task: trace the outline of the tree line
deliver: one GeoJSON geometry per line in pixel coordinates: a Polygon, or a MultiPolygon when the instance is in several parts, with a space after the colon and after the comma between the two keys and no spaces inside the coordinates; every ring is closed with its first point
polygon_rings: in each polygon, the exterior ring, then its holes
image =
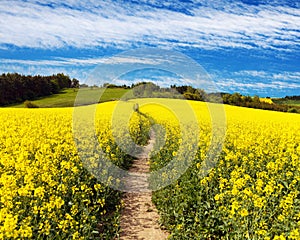
{"type": "MultiPolygon", "coordinates": [[[[222,94],[223,103],[238,106],[252,108],[268,110],[272,110],[277,111],[286,112],[290,111],[291,107],[287,105],[271,103],[265,102],[260,100],[259,96],[256,95],[252,97],[250,96],[244,96],[239,93],[232,93],[234,94],[224,93],[226,94],[222,94]]],[[[300,108],[299,111],[300,113],[300,108]]]]}
{"type": "Polygon", "coordinates": [[[285,96],[285,98],[283,99],[288,100],[300,100],[300,96],[295,95],[293,96],[285,96]]]}
{"type": "MultiPolygon", "coordinates": [[[[246,96],[239,93],[208,93],[201,89],[197,89],[191,86],[185,85],[180,86],[172,85],[168,88],[161,88],[153,83],[149,82],[143,82],[132,85],[133,89],[133,95],[136,97],[162,97],[183,98],[189,100],[203,101],[210,102],[221,103],[238,106],[252,108],[285,112],[289,112],[300,113],[300,107],[294,106],[290,106],[283,104],[270,103],[266,102],[260,100],[259,96],[256,95],[252,97],[248,95],[246,96]]],[[[286,97],[286,99],[300,99],[300,96],[293,96],[291,97],[286,97]]]]}
{"type": "Polygon", "coordinates": [[[75,88],[79,87],[79,81],[73,77],[72,81],[69,76],[60,73],[50,76],[41,76],[39,75],[35,76],[27,75],[27,76],[16,73],[3,73],[0,77],[0,106],[3,106],[15,103],[23,102],[27,100],[33,100],[42,97],[47,96],[58,93],[65,88],[69,88],[73,87],[75,88]]]}
{"type": "MultiPolygon", "coordinates": [[[[161,87],[151,82],[138,82],[140,83],[131,84],[131,86],[123,85],[119,86],[114,84],[106,83],[100,87],[111,88],[119,88],[132,89],[132,97],[135,98],[149,97],[168,98],[175,98],[200,101],[215,102],[245,107],[279,111],[286,112],[296,112],[300,113],[300,107],[294,106],[290,106],[283,104],[269,103],[260,100],[259,96],[244,96],[239,93],[207,93],[202,89],[198,89],[191,86],[185,85],[180,86],[172,85],[169,87],[161,87]]],[[[0,106],[23,102],[58,93],[65,88],[69,88],[90,87],[85,84],[79,84],[78,80],[74,78],[72,79],[68,76],[62,73],[55,74],[51,76],[41,76],[21,75],[17,73],[5,73],[0,76],[0,106]]],[[[299,100],[300,96],[287,96],[283,99],[299,100]]]]}

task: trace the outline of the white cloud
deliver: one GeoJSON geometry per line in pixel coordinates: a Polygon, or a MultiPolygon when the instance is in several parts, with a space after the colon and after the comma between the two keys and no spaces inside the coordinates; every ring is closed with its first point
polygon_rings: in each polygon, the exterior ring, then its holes
{"type": "Polygon", "coordinates": [[[273,74],[273,78],[277,80],[287,80],[300,82],[300,72],[285,72],[281,73],[273,74]]]}
{"type": "MultiPolygon", "coordinates": [[[[2,64],[1,67],[1,72],[4,73],[11,73],[15,72],[17,73],[21,73],[25,75],[51,75],[57,73],[63,73],[67,72],[65,67],[57,66],[51,66],[43,65],[45,66],[26,65],[12,64],[14,65],[8,64],[2,64]]],[[[90,73],[91,69],[82,69],[74,68],[70,67],[72,68],[67,68],[67,71],[70,76],[71,77],[75,77],[81,79],[79,80],[84,80],[89,73],[90,73]]]]}
{"type": "Polygon", "coordinates": [[[241,70],[243,71],[234,72],[233,75],[243,77],[254,77],[263,78],[269,80],[267,79],[290,81],[296,81],[300,82],[300,72],[289,72],[285,71],[278,73],[269,72],[265,71],[249,70],[241,70]]]}
{"type": "Polygon", "coordinates": [[[246,77],[250,76],[251,77],[257,77],[264,78],[269,76],[271,74],[269,73],[264,71],[250,70],[241,70],[243,71],[234,72],[234,75],[238,76],[242,76],[246,77]]]}
{"type": "Polygon", "coordinates": [[[216,85],[222,89],[226,89],[230,88],[235,89],[249,89],[260,90],[265,89],[263,90],[270,89],[300,89],[300,83],[294,83],[283,81],[270,81],[269,83],[259,82],[239,82],[235,79],[222,79],[217,82],[216,85]]]}
{"type": "Polygon", "coordinates": [[[282,95],[286,95],[288,91],[299,92],[300,90],[300,72],[292,71],[284,71],[275,73],[267,71],[247,70],[243,70],[235,72],[226,72],[216,71],[210,75],[216,80],[216,84],[221,91],[228,92],[240,92],[244,94],[249,94],[254,92],[259,95],[266,95],[274,94],[278,96],[282,95]]]}
{"type": "MultiPolygon", "coordinates": [[[[136,44],[151,44],[169,48],[179,46],[189,46],[208,49],[227,47],[239,47],[251,49],[256,47],[274,49],[284,51],[299,47],[300,30],[300,9],[276,6],[264,6],[234,5],[226,3],[217,3],[224,5],[200,7],[195,5],[189,9],[193,15],[187,15],[183,13],[151,7],[147,5],[130,4],[126,1],[122,4],[111,1],[83,1],[67,0],[63,6],[59,0],[52,1],[52,7],[47,6],[50,1],[13,1],[1,0],[0,5],[0,44],[11,44],[22,47],[51,48],[57,48],[68,46],[83,48],[98,46],[106,47],[111,46],[124,49],[136,44]]],[[[177,2],[178,8],[181,2],[177,2]]]]}
{"type": "Polygon", "coordinates": [[[20,64],[24,65],[43,66],[79,66],[77,65],[84,66],[94,66],[100,64],[108,64],[110,65],[126,63],[131,64],[143,64],[156,65],[165,60],[161,59],[151,59],[147,58],[127,57],[112,57],[108,58],[104,57],[102,58],[57,58],[50,60],[32,60],[10,59],[1,59],[1,64],[20,64]]]}

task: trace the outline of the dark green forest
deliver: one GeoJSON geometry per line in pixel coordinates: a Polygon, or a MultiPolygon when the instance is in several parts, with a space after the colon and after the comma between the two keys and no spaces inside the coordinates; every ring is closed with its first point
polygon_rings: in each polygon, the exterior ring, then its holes
{"type": "Polygon", "coordinates": [[[55,75],[49,76],[39,76],[41,75],[33,76],[29,75],[27,76],[16,73],[9,73],[0,75],[0,106],[3,106],[28,100],[33,100],[42,97],[47,96],[58,93],[65,88],[69,88],[73,87],[75,88],[79,87],[79,81],[73,78],[72,81],[69,76],[59,73],[55,75]]]}

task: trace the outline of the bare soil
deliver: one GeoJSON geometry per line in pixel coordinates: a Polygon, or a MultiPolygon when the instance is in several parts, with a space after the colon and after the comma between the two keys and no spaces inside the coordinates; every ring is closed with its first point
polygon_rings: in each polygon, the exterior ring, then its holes
{"type": "MultiPolygon", "coordinates": [[[[142,177],[137,177],[135,181],[128,183],[128,188],[132,190],[127,192],[123,194],[124,207],[121,214],[121,228],[120,239],[123,240],[131,239],[138,240],[145,240],[143,239],[152,240],[160,240],[167,239],[169,234],[164,230],[161,229],[159,223],[159,216],[157,210],[155,206],[151,200],[152,195],[151,191],[142,191],[140,192],[136,191],[139,187],[148,185],[147,179],[142,177]]],[[[143,151],[139,154],[138,158],[134,161],[132,166],[129,171],[134,175],[135,173],[138,174],[145,173],[149,172],[149,163],[148,165],[149,158],[149,154],[152,148],[153,148],[154,140],[153,134],[149,140],[149,144],[143,148],[143,151]]]]}

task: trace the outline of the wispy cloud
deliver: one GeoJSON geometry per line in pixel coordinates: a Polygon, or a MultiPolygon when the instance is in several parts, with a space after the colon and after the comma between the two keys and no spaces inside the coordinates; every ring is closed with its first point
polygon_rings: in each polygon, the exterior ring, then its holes
{"type": "Polygon", "coordinates": [[[1,73],[14,73],[14,72],[26,75],[41,75],[48,76],[53,74],[60,73],[68,74],[72,78],[78,78],[81,82],[85,82],[93,70],[95,65],[91,65],[87,64],[78,66],[79,65],[68,63],[67,61],[47,60],[23,60],[5,59],[1,59],[0,70],[1,73]]]}
{"type": "Polygon", "coordinates": [[[273,81],[268,83],[260,82],[239,82],[235,80],[231,79],[224,79],[222,80],[217,82],[217,84],[220,88],[224,89],[228,89],[228,87],[233,88],[231,89],[250,88],[257,90],[266,89],[264,90],[271,89],[290,89],[299,88],[300,90],[300,84],[298,83],[293,83],[281,81],[273,81]]]}
{"type": "Polygon", "coordinates": [[[279,80],[285,80],[296,81],[300,83],[300,72],[285,72],[281,73],[273,74],[273,78],[279,80]]]}
{"type": "Polygon", "coordinates": [[[281,97],[289,95],[297,95],[300,90],[300,82],[298,81],[293,82],[285,80],[277,80],[277,81],[273,79],[268,81],[260,81],[257,79],[254,81],[244,81],[240,79],[228,78],[222,78],[224,79],[219,79],[216,83],[220,91],[227,92],[237,92],[241,93],[245,95],[254,95],[274,97],[281,97]]]}
{"type": "Polygon", "coordinates": [[[108,57],[96,58],[57,58],[46,60],[33,60],[11,59],[1,59],[1,63],[4,64],[14,64],[25,65],[30,66],[28,65],[39,66],[95,66],[99,64],[105,64],[109,65],[120,64],[143,64],[156,65],[162,61],[166,61],[168,60],[159,59],[155,59],[131,57],[121,57],[115,56],[117,57],[112,57],[106,58],[108,57]]]}
{"type": "MultiPolygon", "coordinates": [[[[207,67],[218,84],[220,90],[229,91],[240,91],[246,94],[255,89],[257,93],[276,90],[284,94],[284,90],[290,90],[293,94],[299,90],[300,74],[298,65],[300,48],[300,5],[299,1],[279,0],[261,0],[258,5],[245,3],[241,1],[221,0],[210,1],[204,0],[185,1],[173,0],[160,1],[156,0],[125,1],[121,0],[88,0],[84,1],[74,0],[59,1],[55,0],[0,0],[0,72],[19,72],[25,74],[42,74],[47,75],[59,72],[64,72],[84,82],[98,65],[112,65],[116,64],[157,65],[173,61],[166,55],[162,55],[161,59],[140,55],[120,54],[113,57],[108,56],[130,49],[149,46],[177,50],[184,52],[191,52],[190,56],[207,67]],[[33,51],[33,56],[27,56],[33,51]],[[73,54],[72,49],[76,50],[73,54]]],[[[162,85],[181,84],[176,77],[161,76],[153,80],[162,85]]],[[[139,76],[137,81],[148,80],[148,77],[139,76]]],[[[119,81],[127,81],[123,77],[119,81]]]]}
{"type": "Polygon", "coordinates": [[[237,76],[241,76],[248,77],[248,76],[253,77],[259,77],[261,78],[269,76],[270,73],[264,71],[250,70],[241,70],[243,71],[234,72],[233,74],[237,76]]]}
{"type": "Polygon", "coordinates": [[[243,94],[248,94],[252,95],[256,94],[260,96],[269,96],[280,97],[288,95],[295,95],[299,93],[300,89],[300,72],[294,71],[285,71],[279,72],[255,70],[241,70],[236,72],[220,71],[216,71],[213,73],[211,75],[214,80],[220,91],[229,92],[239,92],[243,94]]]}
{"type": "MultiPolygon", "coordinates": [[[[289,51],[294,48],[299,48],[300,28],[300,10],[296,8],[264,5],[259,7],[243,4],[235,5],[224,2],[214,5],[201,6],[197,4],[190,4],[189,13],[182,11],[173,11],[167,8],[158,8],[148,4],[131,4],[127,2],[119,3],[112,1],[65,1],[64,5],[59,0],[47,1],[30,1],[12,0],[8,1],[2,0],[0,4],[0,44],[11,44],[22,47],[51,48],[58,48],[66,46],[72,46],[80,48],[86,48],[98,46],[104,47],[111,46],[122,49],[132,46],[147,44],[169,48],[187,46],[207,49],[226,48],[262,48],[289,51]]],[[[180,7],[180,1],[176,4],[180,7]]]]}
{"type": "Polygon", "coordinates": [[[264,71],[250,70],[243,70],[233,73],[233,75],[234,75],[242,77],[254,77],[263,78],[267,80],[271,79],[274,80],[283,80],[296,81],[300,82],[300,72],[289,72],[285,71],[280,73],[276,73],[264,71]]]}

